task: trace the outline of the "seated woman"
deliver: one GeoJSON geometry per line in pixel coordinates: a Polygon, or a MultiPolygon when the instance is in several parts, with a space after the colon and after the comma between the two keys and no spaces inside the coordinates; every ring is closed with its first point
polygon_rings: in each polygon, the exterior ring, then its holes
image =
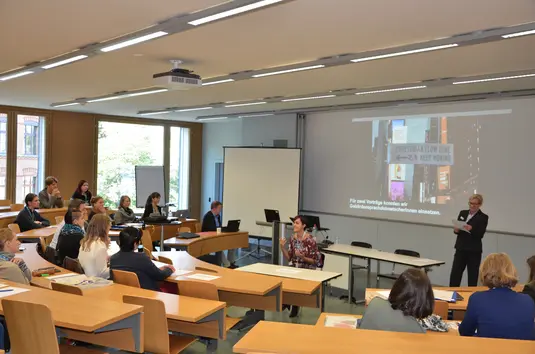
{"type": "Polygon", "coordinates": [[[529,272],[529,276],[528,281],[524,286],[522,293],[529,295],[535,302],[535,256],[532,256],[526,260],[530,271],[529,272]]]}
{"type": "MultiPolygon", "coordinates": [[[[293,229],[294,233],[290,240],[289,250],[286,246],[287,241],[284,237],[280,239],[280,248],[289,265],[299,268],[314,269],[322,267],[321,260],[321,255],[319,251],[315,239],[306,231],[307,225],[304,216],[297,216],[294,218],[293,229]]],[[[292,306],[290,317],[296,317],[299,311],[299,306],[292,306]]]]}
{"type": "Polygon", "coordinates": [[[96,214],[91,220],[85,235],[81,242],[79,250],[78,260],[83,268],[84,272],[87,276],[94,276],[109,279],[109,274],[108,261],[109,257],[107,252],[110,242],[109,236],[108,236],[111,226],[111,222],[109,218],[106,214],[96,214]]]}
{"type": "Polygon", "coordinates": [[[39,199],[37,195],[32,193],[28,193],[25,198],[25,207],[20,211],[15,220],[15,223],[19,225],[21,232],[23,232],[34,229],[50,226],[50,222],[46,219],[41,216],[36,210],[39,206],[39,199]]]}
{"type": "Polygon", "coordinates": [[[69,220],[65,220],[65,224],[59,235],[56,250],[58,254],[58,264],[63,264],[65,257],[69,257],[73,259],[77,259],[79,255],[80,243],[83,238],[85,233],[84,228],[84,213],[77,211],[72,211],[68,217],[69,220]]]}
{"type": "Polygon", "coordinates": [[[92,198],[92,194],[89,190],[89,185],[87,181],[85,180],[80,180],[76,189],[71,198],[73,200],[82,200],[84,204],[89,204],[92,198]]]}
{"type": "Polygon", "coordinates": [[[390,292],[388,300],[376,297],[371,301],[365,311],[359,327],[362,329],[381,330],[397,332],[420,333],[427,332],[420,325],[417,320],[425,318],[432,314],[434,306],[434,296],[431,284],[427,275],[420,269],[411,268],[404,271],[395,282],[390,292]]]}
{"type": "Polygon", "coordinates": [[[121,196],[119,206],[114,218],[115,224],[117,225],[129,223],[134,223],[137,219],[132,209],[130,209],[130,205],[131,201],[129,197],[125,195],[121,196]]]}
{"type": "Polygon", "coordinates": [[[161,214],[161,207],[158,205],[160,201],[161,196],[158,192],[154,192],[149,195],[146,202],[144,212],[142,218],[143,219],[147,218],[151,216],[160,216],[161,214]]]}
{"type": "Polygon", "coordinates": [[[118,270],[132,272],[137,274],[141,288],[159,291],[160,289],[157,282],[164,280],[173,274],[175,270],[174,266],[168,265],[158,268],[154,264],[145,253],[136,252],[141,239],[141,231],[132,227],[128,227],[121,231],[119,237],[120,251],[112,256],[110,260],[111,275],[113,279],[113,271],[118,270]]]}
{"type": "Polygon", "coordinates": [[[96,196],[91,199],[91,202],[92,210],[88,217],[88,221],[92,221],[91,220],[95,215],[99,214],[103,214],[107,215],[107,211],[105,207],[104,206],[104,200],[101,196],[96,196]]]}
{"type": "Polygon", "coordinates": [[[11,230],[7,228],[2,228],[0,231],[0,260],[10,262],[15,265],[19,268],[19,272],[13,271],[14,270],[9,271],[8,266],[4,267],[4,270],[8,273],[12,273],[11,279],[6,278],[4,274],[3,279],[12,280],[21,283],[28,284],[32,277],[31,270],[27,266],[23,259],[17,258],[16,259],[15,255],[19,250],[20,242],[17,238],[16,234],[11,230]],[[22,273],[24,280],[21,281],[20,274],[22,273]]]}
{"type": "Polygon", "coordinates": [[[508,255],[504,253],[493,253],[486,257],[480,267],[480,278],[483,285],[487,286],[490,290],[473,293],[469,298],[465,316],[459,327],[459,335],[464,336],[474,336],[492,338],[531,340],[535,339],[535,304],[528,295],[515,292],[512,288],[518,283],[517,271],[508,255]]]}
{"type": "MultiPolygon", "coordinates": [[[[66,222],[72,224],[72,211],[76,211],[84,213],[84,220],[85,218],[85,204],[80,200],[76,199],[71,201],[65,214],[64,219],[60,223],[56,225],[56,230],[54,234],[53,238],[49,246],[56,249],[60,233],[66,222]]],[[[84,230],[87,226],[87,223],[84,222],[84,230]]]]}

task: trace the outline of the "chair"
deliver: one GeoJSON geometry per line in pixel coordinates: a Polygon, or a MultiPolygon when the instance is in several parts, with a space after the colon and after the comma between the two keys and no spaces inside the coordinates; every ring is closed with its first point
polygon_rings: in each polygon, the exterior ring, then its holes
{"type": "Polygon", "coordinates": [[[440,316],[443,320],[446,320],[448,317],[449,306],[448,302],[444,301],[435,301],[435,305],[434,307],[433,314],[440,316]]]}
{"type": "Polygon", "coordinates": [[[119,284],[140,288],[140,285],[139,280],[136,273],[126,271],[122,271],[113,269],[111,270],[112,276],[112,278],[114,282],[119,284]]]}
{"type": "Polygon", "coordinates": [[[19,225],[14,223],[10,223],[12,224],[8,224],[8,228],[16,234],[22,233],[21,232],[19,225]]]}
{"type": "Polygon", "coordinates": [[[64,219],[64,216],[57,216],[56,215],[55,220],[56,225],[61,223],[64,219]]]}
{"type": "Polygon", "coordinates": [[[57,265],[58,260],[57,259],[57,253],[55,249],[49,246],[46,246],[46,248],[44,254],[46,260],[51,263],[57,265]]]}
{"type": "Polygon", "coordinates": [[[202,224],[199,222],[198,221],[195,225],[195,232],[201,232],[202,228],[202,224]]]}
{"type": "Polygon", "coordinates": [[[81,288],[74,286],[59,283],[52,281],[51,284],[52,290],[71,294],[83,296],[83,291],[81,288]]]}
{"type": "Polygon", "coordinates": [[[172,260],[166,257],[162,256],[158,256],[158,261],[169,265],[173,265],[173,264],[172,260]]]}
{"type": "Polygon", "coordinates": [[[73,272],[80,274],[84,274],[84,271],[81,265],[77,259],[73,259],[67,256],[64,259],[62,267],[66,269],[73,272]]]}
{"type": "MultiPolygon", "coordinates": [[[[420,253],[417,252],[412,250],[402,249],[397,249],[393,252],[396,254],[408,256],[418,258],[420,258],[420,253]]],[[[396,280],[399,276],[400,275],[395,273],[395,262],[392,266],[392,272],[389,274],[377,274],[377,278],[386,278],[394,280],[396,280]]]]}
{"type": "Polygon", "coordinates": [[[164,303],[160,300],[123,295],[123,303],[133,304],[143,306],[144,318],[144,350],[147,352],[173,354],[179,353],[197,340],[193,337],[170,335],[168,333],[168,325],[164,303]]]}
{"type": "Polygon", "coordinates": [[[50,310],[45,305],[13,300],[3,299],[2,303],[5,319],[10,332],[11,350],[12,354],[38,353],[55,354],[66,353],[73,354],[95,354],[104,352],[88,348],[64,345],[59,346],[55,327],[50,310]]]}
{"type": "Polygon", "coordinates": [[[152,225],[147,225],[145,230],[142,231],[142,235],[141,242],[145,249],[146,248],[149,252],[153,252],[152,236],[151,236],[154,230],[154,226],[152,225]]]}
{"type": "Polygon", "coordinates": [[[184,232],[192,232],[191,228],[186,226],[182,227],[179,227],[177,232],[179,233],[184,232]]]}
{"type": "MultiPolygon", "coordinates": [[[[208,300],[219,301],[219,295],[217,287],[213,284],[207,282],[193,281],[181,281],[177,283],[178,287],[178,295],[183,296],[198,298],[208,300]]],[[[225,319],[225,330],[227,331],[237,324],[241,319],[237,318],[227,317],[225,319]]]]}
{"type": "MultiPolygon", "coordinates": [[[[351,246],[356,247],[358,247],[370,249],[373,247],[370,243],[359,241],[353,241],[352,243],[351,241],[351,246]]],[[[363,270],[363,269],[367,270],[369,266],[365,266],[357,264],[352,264],[352,273],[356,270],[363,270]]],[[[366,301],[364,300],[360,300],[357,302],[356,299],[352,298],[351,301],[356,303],[363,303],[366,301]]],[[[341,297],[340,295],[340,299],[347,299],[349,295],[342,295],[341,297]]],[[[363,258],[354,256],[353,258],[364,259],[366,258],[363,258]]],[[[354,279],[353,273],[352,275],[352,279],[354,279]]],[[[353,285],[353,281],[351,285],[352,287],[353,285]]]]}
{"type": "Polygon", "coordinates": [[[152,253],[147,247],[143,247],[143,251],[151,260],[155,260],[155,258],[152,254],[152,253]]]}
{"type": "Polygon", "coordinates": [[[19,211],[23,210],[25,205],[23,204],[11,204],[11,211],[19,211]]]}

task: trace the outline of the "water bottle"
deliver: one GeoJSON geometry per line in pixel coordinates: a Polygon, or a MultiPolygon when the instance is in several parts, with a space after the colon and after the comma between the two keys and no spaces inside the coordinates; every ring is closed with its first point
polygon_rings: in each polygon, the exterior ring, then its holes
{"type": "Polygon", "coordinates": [[[339,238],[337,235],[335,239],[335,244],[339,244],[339,238]]]}

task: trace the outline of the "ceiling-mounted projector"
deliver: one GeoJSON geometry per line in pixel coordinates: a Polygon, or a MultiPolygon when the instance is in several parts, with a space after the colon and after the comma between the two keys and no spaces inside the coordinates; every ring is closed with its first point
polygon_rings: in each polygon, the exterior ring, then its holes
{"type": "Polygon", "coordinates": [[[171,90],[187,90],[198,87],[202,86],[202,80],[200,76],[196,74],[189,70],[185,69],[178,68],[178,65],[182,62],[177,60],[172,60],[174,68],[168,72],[160,73],[153,75],[154,83],[157,86],[163,86],[168,88],[171,90]]]}

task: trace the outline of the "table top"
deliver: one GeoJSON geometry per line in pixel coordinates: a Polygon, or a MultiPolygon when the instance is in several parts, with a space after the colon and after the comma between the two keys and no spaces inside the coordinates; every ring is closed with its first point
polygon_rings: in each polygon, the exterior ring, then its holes
{"type": "MultiPolygon", "coordinates": [[[[442,290],[457,291],[463,298],[463,300],[459,300],[454,303],[449,303],[448,306],[450,310],[456,310],[465,311],[467,307],[470,296],[476,291],[482,291],[480,290],[467,291],[462,288],[461,287],[462,291],[453,290],[457,288],[439,287],[432,287],[434,288],[442,290]]],[[[379,296],[378,291],[391,290],[389,289],[367,288],[365,294],[366,303],[369,303],[374,297],[379,296]]],[[[489,290],[485,286],[484,290],[489,290]]]]}
{"type": "Polygon", "coordinates": [[[394,253],[381,251],[376,249],[371,249],[365,248],[342,244],[334,244],[323,250],[328,253],[332,253],[345,255],[349,255],[383,261],[406,265],[416,267],[424,267],[435,266],[445,264],[445,261],[434,260],[423,258],[419,258],[396,254],[394,253]]]}
{"type": "Polygon", "coordinates": [[[261,321],[248,332],[233,348],[235,353],[249,353],[254,352],[296,354],[353,353],[360,350],[364,353],[385,354],[407,353],[416,354],[442,354],[480,352],[487,354],[502,354],[508,352],[519,354],[533,353],[535,349],[535,341],[529,341],[494,339],[441,335],[429,335],[367,330],[358,330],[338,328],[328,328],[316,326],[261,321]]]}
{"type": "Polygon", "coordinates": [[[280,277],[323,282],[336,278],[342,275],[342,273],[324,271],[299,268],[261,263],[256,263],[250,265],[238,268],[236,270],[244,272],[254,273],[280,277]]]}
{"type": "MultiPolygon", "coordinates": [[[[121,303],[104,299],[97,301],[92,301],[80,296],[48,290],[37,287],[33,287],[3,280],[1,281],[17,288],[25,288],[30,289],[29,291],[6,297],[8,299],[18,300],[45,305],[51,310],[53,319],[56,326],[88,332],[92,332],[98,329],[141,312],[143,308],[141,306],[121,303]]],[[[3,314],[3,309],[0,301],[0,314],[3,314]]]]}
{"type": "Polygon", "coordinates": [[[223,237],[238,235],[243,235],[248,233],[244,232],[238,231],[240,232],[224,232],[220,233],[214,232],[200,232],[196,233],[201,237],[188,239],[183,238],[175,237],[170,238],[164,241],[164,245],[175,246],[187,246],[193,243],[200,242],[204,241],[208,239],[213,239],[223,237]]]}
{"type": "Polygon", "coordinates": [[[34,229],[23,232],[17,234],[17,237],[23,239],[32,239],[44,237],[48,237],[54,235],[57,229],[57,225],[51,225],[53,226],[43,227],[45,228],[34,229]]]}

